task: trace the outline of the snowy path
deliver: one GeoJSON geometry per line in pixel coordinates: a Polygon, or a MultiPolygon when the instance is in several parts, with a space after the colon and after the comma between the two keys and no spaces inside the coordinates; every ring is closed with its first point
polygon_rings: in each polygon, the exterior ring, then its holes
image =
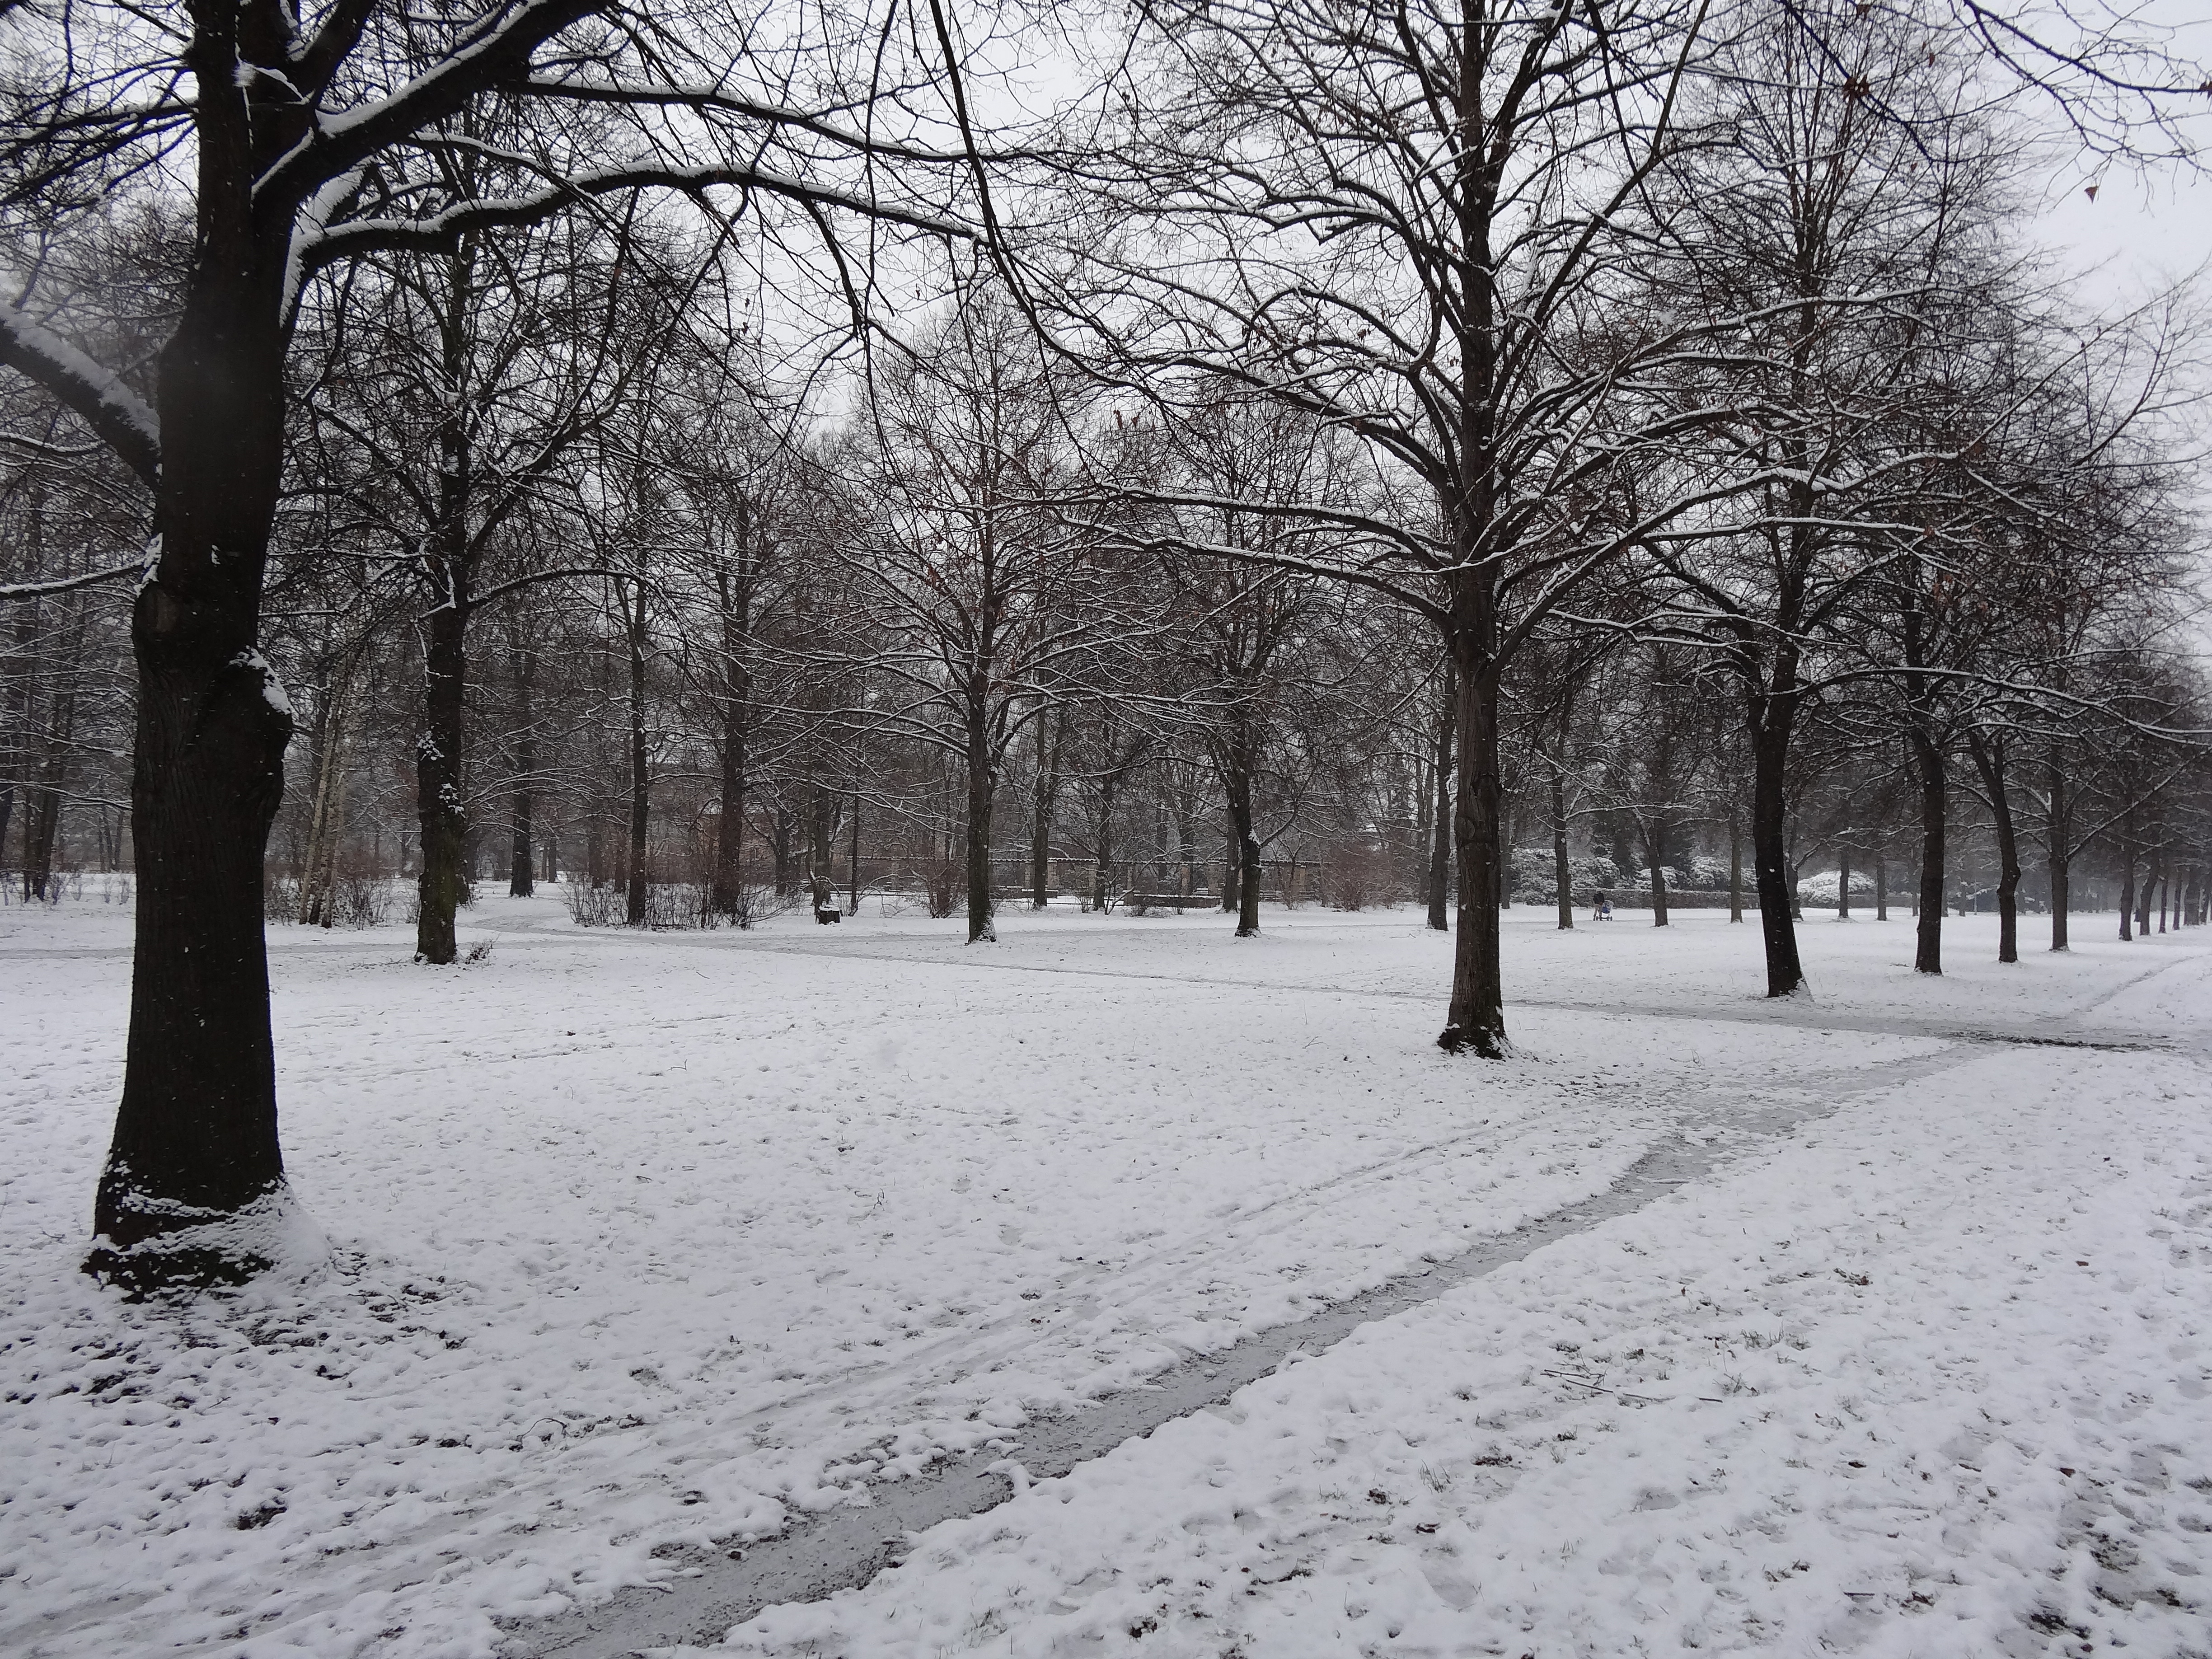
{"type": "MultiPolygon", "coordinates": [[[[1285,917],[1257,945],[1225,939],[1217,921],[1013,923],[996,950],[964,953],[939,925],[869,921],[827,944],[810,927],[693,939],[574,934],[554,909],[490,902],[471,915],[501,927],[493,961],[460,974],[412,969],[392,939],[275,935],[280,1060],[294,1179],[340,1249],[342,1270],[297,1291],[172,1315],[123,1311],[70,1271],[114,1083],[126,965],[112,917],[0,915],[10,1010],[46,1039],[0,1102],[19,1159],[0,1181],[0,1352],[13,1487],[0,1507],[0,1650],[21,1653],[489,1654],[505,1620],[547,1613],[831,1510],[1023,1427],[1111,1417],[1097,1401],[1326,1309],[1601,1195],[1656,1148],[1712,1132],[1723,1184],[1786,1121],[1853,1095],[1850,1121],[1884,1103],[1882,1066],[1951,1114],[1998,1109],[1985,1078],[2096,1080],[2112,1065],[2177,1077],[2202,1103],[2203,978],[2194,935],[1995,970],[1957,923],[1958,973],[1932,988],[1900,969],[1908,928],[1808,927],[1820,1001],[1772,1015],[1749,991],[1745,932],[1718,927],[1509,933],[1522,1059],[1471,1072],[1429,1048],[1447,945],[1405,917],[1285,917]],[[1961,1043],[1966,1032],[2165,1045],[2149,1054],[1961,1043]],[[1652,1009],[1632,1016],[1533,1006],[1617,1000],[1652,1009]]],[[[816,1650],[932,1653],[964,1643],[847,1635],[816,1650]]],[[[1523,1274],[1577,1247],[1561,1239],[1511,1272],[1523,1274]]],[[[2201,1103],[2173,1155],[2203,1144],[2201,1103]]]]}

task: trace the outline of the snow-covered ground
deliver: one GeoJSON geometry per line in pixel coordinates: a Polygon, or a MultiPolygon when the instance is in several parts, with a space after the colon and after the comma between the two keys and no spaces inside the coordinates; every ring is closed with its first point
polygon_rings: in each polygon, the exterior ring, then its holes
{"type": "Polygon", "coordinates": [[[334,1245],[330,1271],[175,1308],[126,1305],[75,1271],[120,1070],[129,920],[99,904],[0,910],[0,995],[18,1061],[0,1082],[1,1651],[12,1656],[512,1653],[495,1624],[670,1572],[674,1547],[752,1538],[926,1464],[1108,1391],[1603,1189],[1652,1145],[1686,1132],[1729,1154],[1694,1187],[1540,1251],[973,1521],[945,1524],[867,1589],[766,1613],[732,1634],[738,1652],[820,1655],[1790,1652],[2212,1653],[2212,933],[2108,943],[2112,918],[2080,918],[2075,953],[1996,965],[1993,918],[1951,921],[1942,981],[1911,975],[1910,921],[1807,923],[1812,999],[1763,1001],[1755,931],[1707,913],[1555,932],[1543,909],[1508,913],[1516,1060],[1495,1066],[1435,1051],[1450,947],[1411,913],[1267,912],[1265,938],[1237,942],[1218,919],[1007,915],[1001,944],[963,948],[956,924],[867,914],[833,930],[787,917],[749,935],[574,930],[556,900],[483,899],[463,921],[491,956],[461,969],[413,966],[406,933],[271,932],[281,1091],[293,1185],[334,1245]],[[1778,1137],[1771,1109],[1827,1114],[1778,1137]]]}

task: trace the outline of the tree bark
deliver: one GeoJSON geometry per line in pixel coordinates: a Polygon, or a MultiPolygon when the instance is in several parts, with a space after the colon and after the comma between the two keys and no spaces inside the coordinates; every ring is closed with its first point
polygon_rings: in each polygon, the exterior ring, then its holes
{"type": "Polygon", "coordinates": [[[1921,855],[1916,934],[1915,971],[1932,975],[1942,974],[1942,929],[1945,906],[1947,806],[1947,779],[1942,752],[1919,723],[1915,722],[1911,741],[1918,775],[1921,815],[1921,855]]]}
{"type": "Polygon", "coordinates": [[[741,861],[750,720],[750,661],[754,560],[753,521],[750,502],[743,497],[738,501],[736,534],[738,554],[735,569],[717,571],[722,650],[720,793],[712,900],[717,912],[747,926],[741,861]]]}
{"type": "Polygon", "coordinates": [[[2050,763],[2050,787],[2045,821],[2045,848],[2048,869],[2051,920],[2051,951],[2068,951],[2070,901],[2070,828],[2066,778],[2058,756],[2054,749],[2050,763]]]}
{"type": "Polygon", "coordinates": [[[61,631],[66,641],[58,653],[59,673],[47,704],[44,740],[34,772],[27,779],[23,877],[25,901],[52,897],[54,861],[75,730],[76,689],[89,616],[81,591],[64,599],[65,616],[61,631]]]}
{"type": "Polygon", "coordinates": [[[1118,779],[1110,775],[1101,781],[1099,803],[1094,836],[1094,864],[1091,884],[1091,903],[1093,909],[1103,913],[1107,908],[1114,859],[1114,812],[1118,790],[1118,779]]]}
{"type": "Polygon", "coordinates": [[[319,713],[314,747],[314,781],[307,856],[301,877],[298,919],[302,925],[331,927],[337,851],[344,832],[345,758],[349,734],[353,651],[346,650],[333,663],[319,713]]]}
{"type": "Polygon", "coordinates": [[[1051,839],[1060,785],[1060,763],[1066,723],[1065,707],[1054,711],[1052,720],[1037,721],[1038,769],[1030,833],[1030,902],[1032,909],[1043,910],[1048,907],[1051,882],[1051,839]]]}
{"type": "Polygon", "coordinates": [[[629,795],[626,881],[626,920],[630,926],[644,925],[649,915],[649,757],[646,718],[646,629],[647,594],[642,580],[632,582],[633,592],[624,604],[629,665],[629,795]]]}
{"type": "Polygon", "coordinates": [[[263,913],[263,866],[267,838],[281,799],[292,717],[280,685],[257,647],[262,577],[280,481],[284,392],[280,307],[285,237],[253,233],[244,132],[202,131],[199,254],[179,326],[159,357],[158,416],[164,444],[155,516],[161,554],[133,604],[132,639],[139,679],[132,787],[137,875],[131,1024],[122,1101],[95,1200],[91,1271],[136,1285],[250,1276],[270,1259],[250,1239],[190,1231],[235,1213],[282,1188],[263,913]]]}
{"type": "Polygon", "coordinates": [[[1970,734],[1969,749],[1990,800],[2000,867],[1998,892],[2000,922],[1999,963],[2017,963],[2017,891],[2021,873],[2014,822],[2008,799],[2005,773],[2004,740],[2001,735],[1986,738],[1970,734]]]}
{"type": "Polygon", "coordinates": [[[1261,851],[1255,831],[1252,799],[1252,760],[1250,738],[1240,722],[1232,740],[1224,780],[1231,825],[1231,839],[1235,858],[1233,883],[1224,878],[1224,888],[1234,888],[1238,921],[1235,936],[1241,938],[1256,937],[1260,932],[1261,851]]]}
{"type": "Polygon", "coordinates": [[[861,870],[860,796],[855,789],[848,801],[849,822],[848,856],[849,894],[848,915],[857,916],[860,910],[863,887],[861,870]]]}
{"type": "MultiPolygon", "coordinates": [[[[1794,716],[1794,692],[1778,696],[1771,690],[1754,699],[1751,735],[1753,755],[1753,853],[1770,998],[1791,996],[1804,981],[1796,939],[1787,854],[1786,783],[1791,726],[1794,716]]],[[[1791,657],[1790,672],[1794,675],[1794,656],[1786,643],[1777,654],[1791,657]]]]}
{"type": "Polygon", "coordinates": [[[2123,820],[2121,837],[2122,883],[2119,908],[2118,938],[2124,943],[2134,939],[2133,923],[2136,870],[2138,856],[2132,812],[2123,820]]]}
{"type": "MultiPolygon", "coordinates": [[[[991,859],[997,757],[990,728],[988,683],[972,687],[966,713],[967,811],[965,834],[968,943],[995,941],[991,859]]],[[[986,671],[978,670],[979,680],[986,671]]]]}
{"type": "Polygon", "coordinates": [[[1499,908],[1501,783],[1498,754],[1498,633],[1494,592],[1486,573],[1473,569],[1455,577],[1453,626],[1449,639],[1457,672],[1459,751],[1453,828],[1459,883],[1452,994],[1446,1025],[1437,1041],[1449,1053],[1471,1052],[1486,1058],[1504,1058],[1510,1052],[1503,1008],[1499,908]]]}
{"type": "Polygon", "coordinates": [[[1838,894],[1838,921],[1850,921],[1850,897],[1851,874],[1850,851],[1846,845],[1839,847],[1838,894]]]}
{"type": "Polygon", "coordinates": [[[1915,971],[1936,975],[1942,973],[1941,948],[1946,874],[1947,779],[1945,757],[1937,738],[1934,693],[1924,675],[1923,618],[1918,606],[1920,579],[1917,560],[1909,564],[1907,600],[1902,617],[1907,737],[1919,787],[1921,814],[1921,860],[1916,935],[1915,971]]]}
{"type": "Polygon", "coordinates": [[[466,601],[459,594],[431,613],[425,631],[425,726],[416,749],[417,805],[422,860],[418,878],[417,960],[434,964],[449,964],[456,958],[456,912],[469,890],[465,865],[467,825],[463,764],[465,731],[466,601]]]}
{"type": "Polygon", "coordinates": [[[532,695],[538,654],[524,648],[513,653],[512,665],[518,692],[520,727],[515,750],[515,778],[511,806],[510,897],[527,897],[534,895],[535,843],[533,823],[534,778],[538,758],[532,695]]]}
{"type": "Polygon", "coordinates": [[[1742,830],[1740,804],[1731,804],[1729,817],[1730,873],[1730,923],[1741,923],[1744,920],[1742,875],[1742,830]]]}
{"type": "Polygon", "coordinates": [[[1572,702],[1571,696],[1563,701],[1555,754],[1551,758],[1551,810],[1557,929],[1570,932],[1574,927],[1574,901],[1569,842],[1565,776],[1572,702]]]}
{"type": "Polygon", "coordinates": [[[1434,755],[1434,781],[1427,878],[1427,926],[1435,931],[1448,931],[1450,878],[1453,849],[1452,775],[1457,704],[1456,663],[1447,659],[1434,755]]]}
{"type": "Polygon", "coordinates": [[[816,915],[837,912],[834,865],[834,848],[841,805],[840,797],[824,783],[813,784],[809,817],[808,860],[809,898],[816,915]]]}

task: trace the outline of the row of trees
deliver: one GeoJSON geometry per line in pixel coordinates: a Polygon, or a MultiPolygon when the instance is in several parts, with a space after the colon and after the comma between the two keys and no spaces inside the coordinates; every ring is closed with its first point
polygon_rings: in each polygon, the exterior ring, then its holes
{"type": "MultiPolygon", "coordinates": [[[[1956,796],[1984,796],[2009,915],[2024,814],[2041,826],[2057,917],[2085,848],[2194,868],[2198,693],[2173,645],[2191,544],[2173,471],[2176,312],[2090,329],[2017,252],[2019,130],[1995,83],[2040,88],[2094,144],[2157,151],[2199,76],[2145,37],[1934,4],[1439,8],[1286,0],[1175,0],[1058,48],[1112,47],[1091,90],[1044,122],[1012,117],[1006,40],[942,10],[641,13],[557,0],[427,11],[341,0],[314,14],[188,4],[182,34],[132,9],[15,8],[0,100],[0,169],[15,298],[0,309],[0,364],[21,377],[3,445],[21,546],[19,752],[100,715],[61,690],[114,671],[125,576],[136,690],[129,826],[139,889],[130,1060],[93,1265],[135,1280],[234,1270],[252,1257],[218,1224],[281,1190],[262,932],[266,839],[296,771],[301,912],[327,916],[362,824],[415,866],[421,955],[447,962],[491,797],[505,801],[511,882],[537,864],[542,809],[588,799],[630,921],[651,919],[653,823],[685,788],[714,820],[702,911],[741,915],[755,807],[824,884],[840,828],[957,823],[969,938],[989,936],[1006,781],[1018,775],[1033,871],[1086,801],[1094,867],[1143,783],[1193,875],[1200,799],[1218,799],[1242,927],[1256,927],[1265,846],[1294,823],[1403,841],[1457,952],[1445,1048],[1507,1052],[1497,912],[1512,890],[1508,802],[1551,827],[1564,921],[1576,822],[1632,823],[1645,866],[1665,871],[1708,799],[1748,846],[1772,994],[1800,984],[1790,889],[1820,790],[1904,783],[1918,828],[1922,968],[1936,972],[1956,796]],[[358,806],[380,787],[412,801],[409,833],[358,806]]],[[[1881,849],[1881,816],[1833,838],[1881,849]]]]}

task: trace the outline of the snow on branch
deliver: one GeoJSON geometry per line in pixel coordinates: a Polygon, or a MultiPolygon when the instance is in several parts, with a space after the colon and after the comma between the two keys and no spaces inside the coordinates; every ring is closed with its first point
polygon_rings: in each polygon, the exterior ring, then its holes
{"type": "Polygon", "coordinates": [[[155,414],[118,376],[68,341],[11,305],[0,305],[0,361],[39,385],[86,421],[95,433],[150,489],[159,487],[161,471],[161,442],[155,414]]]}
{"type": "Polygon", "coordinates": [[[146,559],[140,556],[115,565],[67,577],[9,584],[0,584],[0,600],[23,599],[61,593],[125,578],[143,576],[147,568],[146,559]]]}
{"type": "Polygon", "coordinates": [[[439,251],[468,232],[533,225],[589,198],[630,190],[660,188],[697,193],[718,187],[757,190],[815,207],[833,207],[945,236],[970,240],[975,233],[952,221],[892,208],[856,195],[807,183],[787,174],[762,167],[675,168],[653,162],[641,162],[556,180],[540,191],[509,198],[465,203],[419,219],[363,219],[326,230],[302,247],[298,257],[302,276],[342,260],[375,251],[439,251]]]}

